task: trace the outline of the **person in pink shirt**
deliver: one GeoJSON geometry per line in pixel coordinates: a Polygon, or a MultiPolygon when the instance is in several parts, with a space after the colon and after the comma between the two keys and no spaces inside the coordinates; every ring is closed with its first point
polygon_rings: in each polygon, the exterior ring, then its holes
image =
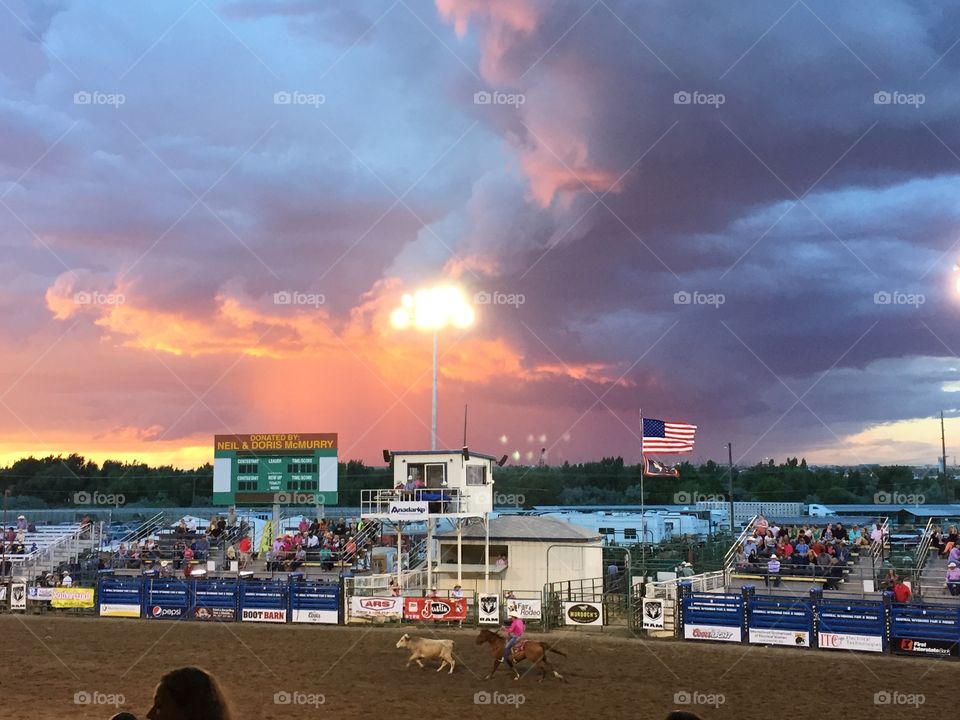
{"type": "Polygon", "coordinates": [[[511,622],[506,628],[506,632],[508,639],[505,645],[503,660],[510,666],[510,654],[513,647],[525,632],[525,626],[517,611],[512,611],[509,615],[511,622]]]}
{"type": "Polygon", "coordinates": [[[958,567],[956,562],[949,562],[945,578],[949,592],[953,596],[960,595],[960,569],[958,567]]]}

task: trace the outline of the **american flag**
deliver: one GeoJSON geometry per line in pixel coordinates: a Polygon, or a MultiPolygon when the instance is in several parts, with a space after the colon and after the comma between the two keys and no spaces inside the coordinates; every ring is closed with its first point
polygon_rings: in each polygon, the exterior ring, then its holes
{"type": "Polygon", "coordinates": [[[642,430],[642,452],[658,454],[693,452],[694,438],[697,426],[685,423],[665,421],[657,419],[644,418],[642,430]]]}

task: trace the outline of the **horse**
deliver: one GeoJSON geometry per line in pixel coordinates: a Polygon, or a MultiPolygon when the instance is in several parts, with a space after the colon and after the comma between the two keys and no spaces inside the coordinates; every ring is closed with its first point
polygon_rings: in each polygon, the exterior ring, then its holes
{"type": "MultiPolygon", "coordinates": [[[[569,682],[549,664],[546,655],[548,651],[563,656],[567,655],[546,642],[522,639],[516,643],[512,649],[508,665],[514,671],[514,680],[520,680],[520,675],[515,665],[522,660],[529,660],[535,668],[539,666],[541,673],[538,682],[542,682],[548,670],[558,679],[563,682],[569,682]]],[[[494,664],[492,670],[484,679],[490,679],[503,659],[506,638],[498,632],[493,632],[485,628],[480,630],[476,640],[476,645],[489,644],[494,657],[494,664]]]]}

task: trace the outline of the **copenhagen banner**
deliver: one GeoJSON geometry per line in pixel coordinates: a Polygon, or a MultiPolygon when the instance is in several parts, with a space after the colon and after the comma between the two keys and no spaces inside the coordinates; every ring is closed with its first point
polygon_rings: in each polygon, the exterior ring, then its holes
{"type": "Polygon", "coordinates": [[[538,621],[542,619],[542,602],[540,598],[532,599],[528,599],[506,598],[504,601],[506,606],[507,614],[515,612],[524,620],[529,620],[538,621]]]}
{"type": "Polygon", "coordinates": [[[482,594],[478,596],[478,615],[479,623],[484,624],[496,624],[500,623],[499,598],[496,594],[482,594]]]}
{"type": "MultiPolygon", "coordinates": [[[[95,607],[94,588],[74,588],[58,587],[49,589],[53,592],[50,599],[52,608],[91,608],[95,607]]],[[[46,588],[38,588],[38,590],[43,590],[46,588]]]]}
{"type": "Polygon", "coordinates": [[[364,597],[352,596],[350,604],[350,617],[365,618],[376,618],[401,619],[403,610],[403,598],[390,596],[370,596],[364,597]]]}
{"type": "Polygon", "coordinates": [[[13,583],[11,586],[11,610],[26,610],[26,598],[27,592],[25,583],[13,583]]]}
{"type": "Polygon", "coordinates": [[[642,602],[642,628],[649,630],[663,630],[665,626],[664,623],[664,608],[665,604],[663,599],[648,598],[644,598],[642,602]]]}
{"type": "Polygon", "coordinates": [[[403,618],[409,620],[426,620],[453,621],[464,620],[467,616],[466,600],[462,598],[454,599],[408,598],[404,598],[403,609],[403,618]]]}
{"type": "Polygon", "coordinates": [[[580,626],[584,625],[597,626],[603,626],[603,607],[602,603],[592,602],[574,602],[566,601],[563,603],[564,619],[564,625],[580,626]]]}

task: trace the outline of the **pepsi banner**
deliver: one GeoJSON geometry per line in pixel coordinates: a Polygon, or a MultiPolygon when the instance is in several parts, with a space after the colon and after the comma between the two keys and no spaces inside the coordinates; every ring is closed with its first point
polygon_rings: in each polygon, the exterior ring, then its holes
{"type": "Polygon", "coordinates": [[[467,609],[466,600],[462,598],[452,599],[412,598],[404,598],[403,611],[403,617],[407,620],[459,621],[467,618],[467,609]]]}
{"type": "Polygon", "coordinates": [[[152,579],[146,579],[144,588],[145,610],[145,617],[153,619],[172,619],[177,620],[189,617],[190,601],[190,585],[183,581],[174,579],[152,579]]]}

